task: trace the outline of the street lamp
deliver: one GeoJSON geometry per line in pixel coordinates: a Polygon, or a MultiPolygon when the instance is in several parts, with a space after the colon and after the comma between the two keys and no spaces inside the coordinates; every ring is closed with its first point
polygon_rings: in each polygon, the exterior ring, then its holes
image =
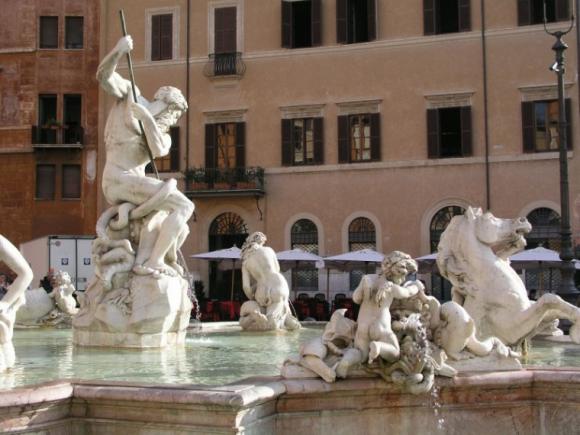
{"type": "Polygon", "coordinates": [[[558,133],[559,141],[560,194],[561,208],[561,226],[560,230],[561,238],[561,244],[560,259],[562,260],[561,267],[561,279],[560,288],[558,294],[571,302],[575,303],[580,293],[576,288],[574,282],[575,267],[572,261],[574,257],[573,255],[570,220],[569,187],[567,157],[567,134],[565,125],[566,119],[564,99],[564,88],[563,77],[565,73],[564,56],[564,52],[568,47],[566,43],[562,40],[563,36],[570,32],[574,24],[574,14],[572,13],[570,26],[564,31],[557,31],[551,32],[547,30],[546,7],[546,2],[544,0],[543,4],[544,10],[544,28],[547,34],[555,37],[556,41],[552,47],[555,53],[555,62],[551,65],[550,69],[556,73],[557,77],[559,117],[558,133]]]}

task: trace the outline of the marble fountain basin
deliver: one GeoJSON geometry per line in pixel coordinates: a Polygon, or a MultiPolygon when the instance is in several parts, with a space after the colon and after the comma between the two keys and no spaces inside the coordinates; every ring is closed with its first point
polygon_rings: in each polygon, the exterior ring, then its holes
{"type": "Polygon", "coordinates": [[[580,347],[568,343],[534,342],[525,370],[508,372],[466,373],[451,379],[439,378],[431,394],[414,396],[376,378],[350,379],[331,384],[315,379],[287,380],[278,376],[283,359],[298,349],[299,344],[321,334],[321,326],[309,325],[297,333],[242,333],[235,324],[204,325],[202,333],[189,333],[184,348],[163,350],[131,350],[74,347],[70,330],[15,330],[16,369],[0,375],[0,431],[11,433],[75,434],[79,433],[136,434],[235,434],[380,434],[389,433],[440,434],[571,434],[580,433],[580,347]]]}

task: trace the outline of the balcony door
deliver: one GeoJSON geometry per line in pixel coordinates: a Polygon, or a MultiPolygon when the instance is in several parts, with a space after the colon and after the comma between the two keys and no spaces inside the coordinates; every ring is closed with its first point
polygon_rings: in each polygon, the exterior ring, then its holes
{"type": "Polygon", "coordinates": [[[245,123],[230,123],[206,124],[206,173],[209,178],[208,180],[211,184],[223,182],[233,185],[238,181],[240,176],[244,173],[245,163],[245,123]]]}
{"type": "Polygon", "coordinates": [[[236,73],[237,32],[237,11],[236,7],[225,7],[215,9],[214,24],[214,75],[230,75],[236,73]]]}

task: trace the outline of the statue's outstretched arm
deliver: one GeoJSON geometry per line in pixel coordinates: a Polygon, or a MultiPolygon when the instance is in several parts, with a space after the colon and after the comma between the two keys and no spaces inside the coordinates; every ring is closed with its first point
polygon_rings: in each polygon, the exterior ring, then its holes
{"type": "Polygon", "coordinates": [[[129,81],[124,79],[115,71],[119,61],[121,58],[133,49],[133,43],[130,36],[125,36],[120,39],[114,48],[101,62],[98,68],[96,77],[101,86],[106,92],[115,97],[121,99],[126,97],[131,92],[131,85],[129,81]]]}
{"type": "Polygon", "coordinates": [[[13,283],[8,287],[8,291],[0,302],[0,313],[8,308],[18,301],[33,279],[33,272],[25,259],[16,247],[8,240],[4,237],[0,235],[0,260],[4,262],[17,276],[13,283]]]}
{"type": "Polygon", "coordinates": [[[137,103],[132,103],[132,112],[136,119],[140,120],[142,123],[148,146],[154,158],[165,156],[168,154],[171,146],[171,139],[169,134],[162,132],[156,123],[154,118],[147,108],[137,103]]]}

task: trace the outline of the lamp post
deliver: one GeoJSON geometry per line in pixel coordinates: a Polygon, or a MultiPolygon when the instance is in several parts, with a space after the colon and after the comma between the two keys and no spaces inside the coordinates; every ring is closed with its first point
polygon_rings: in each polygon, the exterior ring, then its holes
{"type": "Polygon", "coordinates": [[[557,74],[557,82],[559,117],[558,123],[560,184],[561,222],[560,232],[561,236],[561,249],[560,253],[561,265],[561,282],[558,294],[571,302],[575,303],[580,293],[576,288],[574,282],[575,267],[572,261],[573,257],[570,218],[569,189],[567,157],[567,141],[566,120],[563,77],[565,73],[564,53],[568,46],[562,39],[572,29],[574,22],[574,17],[572,13],[570,26],[564,31],[557,31],[551,32],[547,30],[546,5],[544,0],[544,28],[547,34],[555,37],[556,41],[552,47],[555,53],[555,63],[549,68],[557,74]]]}

